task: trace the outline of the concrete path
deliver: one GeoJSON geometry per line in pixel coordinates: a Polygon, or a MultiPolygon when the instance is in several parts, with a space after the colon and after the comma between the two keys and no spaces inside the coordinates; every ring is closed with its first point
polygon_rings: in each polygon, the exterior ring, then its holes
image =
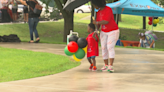
{"type": "MultiPolygon", "coordinates": [[[[72,69],[56,74],[53,75],[36,78],[29,79],[10,82],[0,83],[0,92],[163,92],[164,90],[164,52],[157,51],[141,50],[134,49],[116,48],[116,56],[114,65],[115,69],[115,73],[103,72],[98,71],[96,72],[89,72],[88,70],[89,64],[87,60],[85,59],[83,60],[81,65],[72,69]]],[[[65,45],[45,44],[36,44],[20,43],[14,44],[16,43],[0,43],[0,46],[10,48],[14,48],[21,49],[30,50],[34,51],[47,52],[64,55],[64,52],[63,52],[65,45]]],[[[103,65],[102,56],[98,57],[97,58],[97,66],[99,70],[103,65]]],[[[101,48],[100,50],[100,54],[101,56],[101,48]]]]}

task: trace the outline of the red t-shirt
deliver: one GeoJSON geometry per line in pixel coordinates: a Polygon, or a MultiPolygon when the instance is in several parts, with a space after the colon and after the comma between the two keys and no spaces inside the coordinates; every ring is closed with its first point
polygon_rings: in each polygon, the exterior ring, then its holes
{"type": "Polygon", "coordinates": [[[96,34],[97,41],[92,37],[94,32],[90,34],[89,34],[87,38],[86,39],[88,43],[87,52],[87,57],[95,56],[99,56],[99,47],[98,49],[99,46],[98,45],[99,39],[97,35],[96,34]]]}
{"type": "Polygon", "coordinates": [[[104,20],[110,22],[108,24],[102,25],[101,26],[101,30],[104,32],[109,32],[115,30],[119,29],[118,28],[118,25],[116,23],[114,19],[113,12],[111,8],[107,6],[104,6],[106,7],[102,10],[100,10],[97,12],[97,16],[96,21],[100,21],[104,20]]]}

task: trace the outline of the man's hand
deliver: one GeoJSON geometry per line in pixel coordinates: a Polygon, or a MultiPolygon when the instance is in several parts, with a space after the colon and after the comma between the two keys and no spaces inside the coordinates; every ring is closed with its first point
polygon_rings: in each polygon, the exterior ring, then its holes
{"type": "Polygon", "coordinates": [[[96,20],[93,20],[93,24],[97,25],[96,24],[96,20]]]}

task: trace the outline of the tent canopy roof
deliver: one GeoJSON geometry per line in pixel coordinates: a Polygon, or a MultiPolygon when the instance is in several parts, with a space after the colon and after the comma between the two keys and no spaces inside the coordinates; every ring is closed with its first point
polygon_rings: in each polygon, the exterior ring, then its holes
{"type": "Polygon", "coordinates": [[[150,0],[122,0],[112,3],[107,4],[107,6],[108,6],[112,8],[114,14],[128,14],[132,15],[147,16],[162,17],[164,17],[164,9],[160,7],[154,3],[150,0]]]}

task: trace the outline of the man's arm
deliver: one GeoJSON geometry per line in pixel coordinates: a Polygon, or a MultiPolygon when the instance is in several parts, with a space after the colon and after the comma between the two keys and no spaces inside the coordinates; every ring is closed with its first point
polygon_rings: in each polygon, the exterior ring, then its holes
{"type": "Polygon", "coordinates": [[[94,20],[93,19],[93,24],[100,25],[104,25],[109,23],[109,22],[104,20],[96,22],[98,21],[94,20]]]}
{"type": "Polygon", "coordinates": [[[22,4],[27,6],[27,5],[26,1],[20,0],[19,0],[22,4]]]}

